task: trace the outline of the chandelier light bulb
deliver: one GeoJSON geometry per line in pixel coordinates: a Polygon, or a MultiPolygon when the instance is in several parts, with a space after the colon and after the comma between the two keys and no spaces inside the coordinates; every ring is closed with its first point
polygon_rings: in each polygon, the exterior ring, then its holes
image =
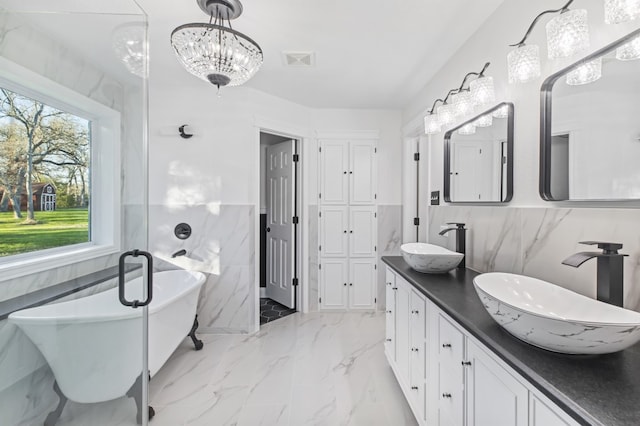
{"type": "Polygon", "coordinates": [[[448,126],[454,123],[456,118],[454,111],[454,106],[451,104],[444,104],[437,107],[437,114],[438,120],[442,126],[448,126]]]}
{"type": "Polygon", "coordinates": [[[602,57],[584,64],[567,74],[566,79],[566,83],[569,85],[584,85],[595,81],[601,78],[602,74],[602,57]]]}
{"type": "Polygon", "coordinates": [[[568,10],[555,17],[547,23],[546,27],[548,51],[548,55],[549,59],[554,59],[572,56],[589,48],[590,44],[587,11],[584,9],[568,10]]]}
{"type": "Polygon", "coordinates": [[[605,23],[610,24],[615,24],[622,23],[634,20],[640,17],[640,0],[605,0],[604,5],[605,23]]]}
{"type": "Polygon", "coordinates": [[[467,90],[463,90],[451,96],[451,102],[454,107],[456,116],[465,117],[469,116],[473,113],[473,109],[474,105],[472,100],[472,96],[471,92],[467,90]]]}
{"type": "Polygon", "coordinates": [[[525,83],[533,80],[537,78],[541,75],[540,57],[539,48],[537,45],[522,45],[509,52],[507,57],[508,67],[508,73],[509,83],[525,83]]]}
{"type": "Polygon", "coordinates": [[[430,134],[436,134],[441,132],[441,125],[436,114],[430,113],[424,117],[425,134],[429,135],[430,134]]]}
{"type": "Polygon", "coordinates": [[[476,127],[474,123],[468,123],[458,129],[458,134],[463,135],[471,135],[476,133],[476,127]]]}
{"type": "Polygon", "coordinates": [[[626,61],[640,59],[640,37],[636,37],[631,41],[616,49],[616,59],[623,61],[626,61]]]}
{"type": "Polygon", "coordinates": [[[492,103],[496,100],[493,77],[482,76],[475,80],[470,83],[471,94],[473,98],[474,105],[483,105],[492,103]]]}

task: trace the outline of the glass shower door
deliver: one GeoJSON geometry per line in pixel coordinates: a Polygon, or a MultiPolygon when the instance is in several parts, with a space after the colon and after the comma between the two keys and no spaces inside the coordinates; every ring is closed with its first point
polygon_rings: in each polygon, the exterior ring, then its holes
{"type": "MultiPolygon", "coordinates": [[[[147,17],[134,0],[0,0],[0,90],[0,105],[9,106],[7,99],[18,99],[14,109],[28,113],[31,104],[44,107],[33,118],[33,127],[0,111],[0,199],[7,190],[9,170],[22,170],[23,180],[15,185],[25,194],[32,190],[35,208],[26,195],[24,213],[35,217],[28,225],[15,228],[40,235],[34,240],[43,247],[25,255],[37,259],[32,270],[7,278],[3,271],[4,254],[0,248],[0,302],[15,306],[15,312],[3,318],[0,312],[0,422],[1,426],[146,425],[153,410],[149,408],[148,326],[149,306],[144,304],[152,295],[152,260],[145,255],[148,246],[147,157],[148,147],[147,38],[147,17]],[[123,259],[124,286],[119,292],[119,258],[124,253],[130,254],[123,259]],[[51,183],[51,191],[41,196],[34,189],[37,183],[51,183]],[[8,155],[7,145],[16,148],[13,156],[8,155]],[[123,306],[121,299],[131,302],[133,306],[123,306]]],[[[0,222],[5,214],[0,200],[0,222]]]]}

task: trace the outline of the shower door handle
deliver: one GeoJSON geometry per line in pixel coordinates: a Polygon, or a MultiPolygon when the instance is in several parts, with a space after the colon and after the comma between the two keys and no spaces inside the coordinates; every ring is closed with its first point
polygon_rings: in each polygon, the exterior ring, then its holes
{"type": "Polygon", "coordinates": [[[153,258],[151,254],[145,251],[135,249],[124,253],[119,257],[119,299],[121,304],[125,306],[129,306],[134,308],[146,306],[152,301],[153,277],[153,258]],[[130,256],[133,257],[144,256],[147,260],[147,276],[148,280],[147,285],[147,298],[143,301],[136,300],[128,301],[125,297],[125,259],[130,256]]]}

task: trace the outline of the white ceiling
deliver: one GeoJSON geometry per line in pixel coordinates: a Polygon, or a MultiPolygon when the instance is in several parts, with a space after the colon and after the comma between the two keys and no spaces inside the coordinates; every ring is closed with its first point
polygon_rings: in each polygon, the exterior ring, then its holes
{"type": "MultiPolygon", "coordinates": [[[[496,9],[505,0],[323,0],[242,0],[245,13],[232,23],[234,28],[254,39],[263,49],[265,62],[254,78],[245,85],[300,104],[317,108],[405,108],[412,98],[496,9]],[[315,51],[316,65],[310,68],[286,67],[282,58],[282,51],[315,51]]],[[[31,16],[43,31],[53,36],[83,54],[89,56],[102,68],[109,71],[125,70],[114,58],[113,52],[105,54],[103,50],[110,49],[111,31],[99,31],[100,27],[114,27],[117,21],[137,20],[134,0],[114,0],[109,9],[99,12],[135,14],[106,16],[88,15],[77,25],[82,16],[71,14],[31,16]]],[[[150,76],[160,84],[208,84],[190,75],[178,64],[169,42],[170,33],[176,26],[190,22],[204,22],[209,20],[194,0],[135,0],[148,13],[150,30],[150,76]]],[[[75,12],[93,11],[90,5],[102,2],[81,0],[56,0],[75,12]]],[[[34,10],[46,10],[45,0],[30,0],[39,6],[34,10]]],[[[12,3],[22,4],[23,0],[0,0],[0,4],[5,7],[12,3]]]]}
{"type": "MultiPolygon", "coordinates": [[[[326,0],[243,0],[244,14],[232,23],[235,28],[252,38],[263,48],[265,63],[253,79],[246,84],[251,87],[300,104],[318,108],[404,108],[411,99],[495,10],[505,0],[326,0]],[[316,65],[312,68],[284,67],[281,51],[313,51],[316,55],[316,65]]],[[[169,73],[178,65],[167,41],[174,27],[189,22],[202,22],[208,19],[197,5],[196,0],[137,0],[148,14],[151,28],[151,77],[160,69],[169,73]]]]}

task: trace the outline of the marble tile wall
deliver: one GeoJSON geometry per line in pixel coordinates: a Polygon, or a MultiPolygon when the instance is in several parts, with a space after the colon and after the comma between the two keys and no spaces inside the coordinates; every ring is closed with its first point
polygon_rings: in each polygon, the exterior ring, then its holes
{"type": "Polygon", "coordinates": [[[206,274],[207,278],[200,295],[198,314],[201,331],[213,333],[247,333],[253,329],[255,321],[255,258],[254,205],[235,205],[203,204],[201,205],[150,205],[149,226],[149,248],[156,260],[155,267],[159,270],[182,268],[199,271],[206,274]],[[192,227],[192,236],[184,241],[174,236],[174,227],[183,221],[192,227]],[[171,254],[185,248],[187,255],[171,259],[171,254]]]}
{"type": "Polygon", "coordinates": [[[467,266],[480,272],[496,271],[520,273],[549,281],[590,297],[596,297],[596,262],[591,260],[576,268],[560,264],[562,260],[579,251],[592,251],[593,247],[581,245],[579,241],[594,240],[623,243],[622,253],[628,254],[624,263],[625,307],[640,311],[640,209],[560,208],[524,208],[457,206],[429,206],[429,242],[455,248],[453,232],[444,237],[438,235],[441,224],[453,221],[466,222],[468,230],[467,249],[467,266]]]}

